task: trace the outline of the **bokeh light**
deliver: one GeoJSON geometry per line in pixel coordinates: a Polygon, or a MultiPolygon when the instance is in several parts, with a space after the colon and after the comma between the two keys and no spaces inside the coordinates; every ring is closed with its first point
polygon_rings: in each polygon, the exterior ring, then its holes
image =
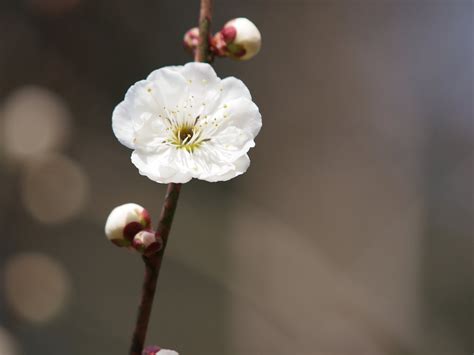
{"type": "Polygon", "coordinates": [[[18,345],[16,341],[10,333],[5,329],[0,326],[0,355],[15,355],[19,354],[18,349],[18,345]]]}
{"type": "Polygon", "coordinates": [[[43,323],[50,320],[59,314],[66,304],[70,291],[70,282],[69,277],[64,267],[52,258],[40,253],[22,253],[14,256],[6,262],[5,270],[4,287],[8,304],[17,315],[22,318],[33,323],[43,323]]]}
{"type": "Polygon", "coordinates": [[[43,223],[56,223],[65,222],[80,213],[85,203],[88,193],[89,186],[87,177],[79,164],[66,157],[58,155],[51,155],[53,156],[33,162],[26,167],[21,185],[22,201],[25,207],[35,219],[43,223]]]}
{"type": "Polygon", "coordinates": [[[63,146],[67,139],[70,127],[71,119],[70,113],[63,100],[59,96],[44,88],[35,86],[25,86],[15,91],[6,98],[2,111],[3,121],[2,119],[3,126],[1,130],[3,133],[2,141],[4,145],[4,150],[8,157],[15,160],[21,160],[41,156],[51,151],[59,149],[63,146]]]}

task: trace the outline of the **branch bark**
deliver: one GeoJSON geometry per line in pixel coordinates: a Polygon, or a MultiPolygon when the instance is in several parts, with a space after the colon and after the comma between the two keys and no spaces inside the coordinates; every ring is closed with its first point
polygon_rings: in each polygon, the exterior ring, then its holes
{"type": "Polygon", "coordinates": [[[199,19],[199,43],[197,49],[195,53],[195,62],[208,62],[212,61],[210,49],[211,30],[212,12],[212,0],[201,0],[200,14],[199,19]]]}
{"type": "Polygon", "coordinates": [[[163,239],[163,247],[159,252],[149,257],[143,256],[143,260],[145,265],[145,275],[143,283],[142,294],[137,317],[135,329],[133,335],[129,355],[141,355],[143,350],[153,303],[157,282],[163,259],[174,215],[177,205],[181,188],[181,184],[170,183],[168,187],[161,213],[157,230],[157,234],[163,239]]]}

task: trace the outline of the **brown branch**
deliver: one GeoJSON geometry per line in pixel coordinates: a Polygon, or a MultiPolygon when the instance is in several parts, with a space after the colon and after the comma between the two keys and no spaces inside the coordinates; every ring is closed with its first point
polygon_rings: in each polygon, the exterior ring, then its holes
{"type": "Polygon", "coordinates": [[[161,213],[157,230],[157,234],[163,239],[163,247],[158,253],[149,257],[143,256],[143,260],[145,264],[145,274],[142,291],[142,296],[138,311],[135,329],[133,335],[132,342],[129,355],[141,355],[143,350],[155,293],[158,278],[168,238],[177,204],[181,188],[181,184],[170,183],[168,187],[161,213]]]}
{"type": "MultiPolygon", "coordinates": [[[[143,258],[145,265],[145,274],[142,291],[142,296],[138,311],[138,314],[129,355],[141,355],[143,350],[155,293],[158,278],[161,267],[166,246],[178,200],[181,187],[181,184],[170,183],[168,187],[159,222],[157,232],[163,239],[163,247],[158,253],[149,257],[144,256],[143,258]]],[[[195,54],[195,61],[200,62],[208,62],[212,60],[210,49],[210,32],[212,13],[212,0],[201,0],[200,14],[199,21],[200,37],[198,47],[195,54]]]]}
{"type": "Polygon", "coordinates": [[[200,14],[199,21],[199,43],[197,48],[195,52],[195,62],[208,62],[212,61],[210,50],[210,44],[211,32],[210,32],[212,16],[212,0],[201,0],[200,14]]]}

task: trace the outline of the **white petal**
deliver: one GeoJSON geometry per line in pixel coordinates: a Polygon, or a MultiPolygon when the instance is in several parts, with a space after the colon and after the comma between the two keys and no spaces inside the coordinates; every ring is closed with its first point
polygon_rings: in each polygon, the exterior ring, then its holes
{"type": "Polygon", "coordinates": [[[218,130],[222,130],[228,127],[233,126],[244,130],[254,137],[259,133],[262,125],[261,115],[257,106],[250,100],[246,98],[238,98],[222,105],[216,112],[214,116],[217,120],[219,128],[218,130]]]}
{"type": "Polygon", "coordinates": [[[248,132],[234,126],[230,126],[215,134],[209,144],[212,146],[220,160],[227,162],[228,161],[233,161],[245,154],[252,148],[255,146],[252,135],[248,132]]]}
{"type": "Polygon", "coordinates": [[[141,151],[152,152],[158,151],[165,143],[169,135],[169,131],[167,131],[167,125],[163,118],[149,113],[143,113],[139,118],[134,120],[134,142],[135,148],[141,151]]]}
{"type": "Polygon", "coordinates": [[[221,181],[226,180],[241,174],[247,169],[242,169],[243,164],[248,158],[245,154],[238,156],[236,155],[232,157],[232,161],[228,156],[223,156],[220,151],[210,146],[203,146],[190,155],[192,159],[193,169],[192,173],[194,178],[209,181],[221,181]]]}
{"type": "MultiPolygon", "coordinates": [[[[179,65],[175,66],[167,66],[163,68],[166,68],[173,71],[179,72],[185,67],[182,65],[179,65]]],[[[152,73],[153,75],[153,72],[152,73]]]]}
{"type": "Polygon", "coordinates": [[[227,181],[246,172],[250,164],[250,160],[247,154],[245,154],[231,164],[231,168],[224,172],[220,174],[205,176],[201,177],[201,179],[210,182],[227,181]]]}
{"type": "Polygon", "coordinates": [[[133,123],[132,118],[127,108],[127,104],[123,101],[115,107],[112,116],[112,128],[115,135],[120,142],[127,147],[133,149],[134,147],[133,138],[134,140],[134,134],[133,123]]]}
{"type": "Polygon", "coordinates": [[[194,118],[200,115],[204,115],[208,111],[208,107],[212,105],[217,99],[220,93],[219,89],[221,80],[217,76],[212,66],[206,63],[200,63],[192,62],[185,65],[179,72],[185,79],[188,84],[188,91],[189,95],[186,102],[187,110],[191,115],[194,118]]]}
{"type": "Polygon", "coordinates": [[[145,176],[154,181],[161,183],[184,183],[189,181],[193,176],[182,169],[177,169],[177,165],[173,163],[173,157],[172,153],[177,149],[171,147],[167,149],[163,149],[161,152],[150,154],[145,152],[135,151],[132,154],[131,158],[132,162],[139,170],[140,174],[145,176]]]}
{"type": "Polygon", "coordinates": [[[176,70],[165,67],[154,71],[147,77],[147,82],[153,84],[153,88],[162,103],[168,110],[172,110],[184,100],[188,97],[189,93],[188,84],[183,76],[176,70]]]}
{"type": "Polygon", "coordinates": [[[137,82],[129,88],[126,94],[123,102],[127,105],[127,109],[132,118],[139,117],[142,113],[146,112],[161,113],[163,103],[159,101],[160,97],[156,97],[156,93],[149,92],[152,84],[146,80],[142,80],[137,82]]]}
{"type": "Polygon", "coordinates": [[[112,126],[114,133],[121,143],[130,148],[136,147],[133,141],[134,137],[134,127],[141,119],[144,114],[163,114],[162,108],[158,98],[157,98],[148,91],[151,86],[145,79],[136,83],[130,87],[125,96],[125,98],[114,110],[112,117],[112,126]]]}
{"type": "Polygon", "coordinates": [[[209,103],[206,108],[204,114],[212,114],[219,110],[219,108],[232,101],[239,98],[243,98],[251,100],[251,96],[249,90],[242,81],[234,77],[229,77],[220,81],[218,85],[218,90],[213,98],[209,99],[209,103]]]}
{"type": "Polygon", "coordinates": [[[246,85],[240,80],[234,77],[228,77],[222,80],[221,79],[220,88],[220,95],[219,100],[224,103],[229,102],[238,98],[246,98],[251,100],[251,95],[246,85]]]}
{"type": "Polygon", "coordinates": [[[207,89],[215,85],[219,84],[220,80],[211,65],[204,63],[194,62],[190,62],[185,65],[179,72],[186,79],[193,89],[197,89],[197,91],[202,91],[207,89]]]}

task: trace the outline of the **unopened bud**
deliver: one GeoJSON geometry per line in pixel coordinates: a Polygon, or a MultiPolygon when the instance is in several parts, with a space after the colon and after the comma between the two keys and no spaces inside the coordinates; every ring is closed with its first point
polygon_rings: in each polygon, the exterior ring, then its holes
{"type": "Polygon", "coordinates": [[[247,60],[253,57],[260,51],[261,45],[261,35],[255,24],[246,18],[236,18],[226,23],[220,32],[215,35],[212,41],[216,54],[221,56],[225,55],[238,60],[247,60]]]}
{"type": "Polygon", "coordinates": [[[147,347],[143,352],[142,355],[180,355],[176,352],[171,350],[161,349],[160,347],[156,346],[149,346],[151,347],[147,347]]]}
{"type": "Polygon", "coordinates": [[[105,227],[105,234],[109,240],[118,246],[130,246],[135,235],[142,230],[149,229],[151,224],[151,220],[148,211],[139,205],[132,203],[126,203],[128,204],[120,205],[112,210],[107,219],[105,227]]]}
{"type": "Polygon", "coordinates": [[[135,249],[144,255],[149,256],[157,252],[162,249],[163,243],[162,238],[154,233],[153,231],[147,230],[142,230],[134,236],[132,244],[135,249]]]}
{"type": "Polygon", "coordinates": [[[194,27],[187,31],[184,36],[183,41],[184,47],[192,53],[197,48],[199,41],[199,31],[198,27],[194,27]]]}

